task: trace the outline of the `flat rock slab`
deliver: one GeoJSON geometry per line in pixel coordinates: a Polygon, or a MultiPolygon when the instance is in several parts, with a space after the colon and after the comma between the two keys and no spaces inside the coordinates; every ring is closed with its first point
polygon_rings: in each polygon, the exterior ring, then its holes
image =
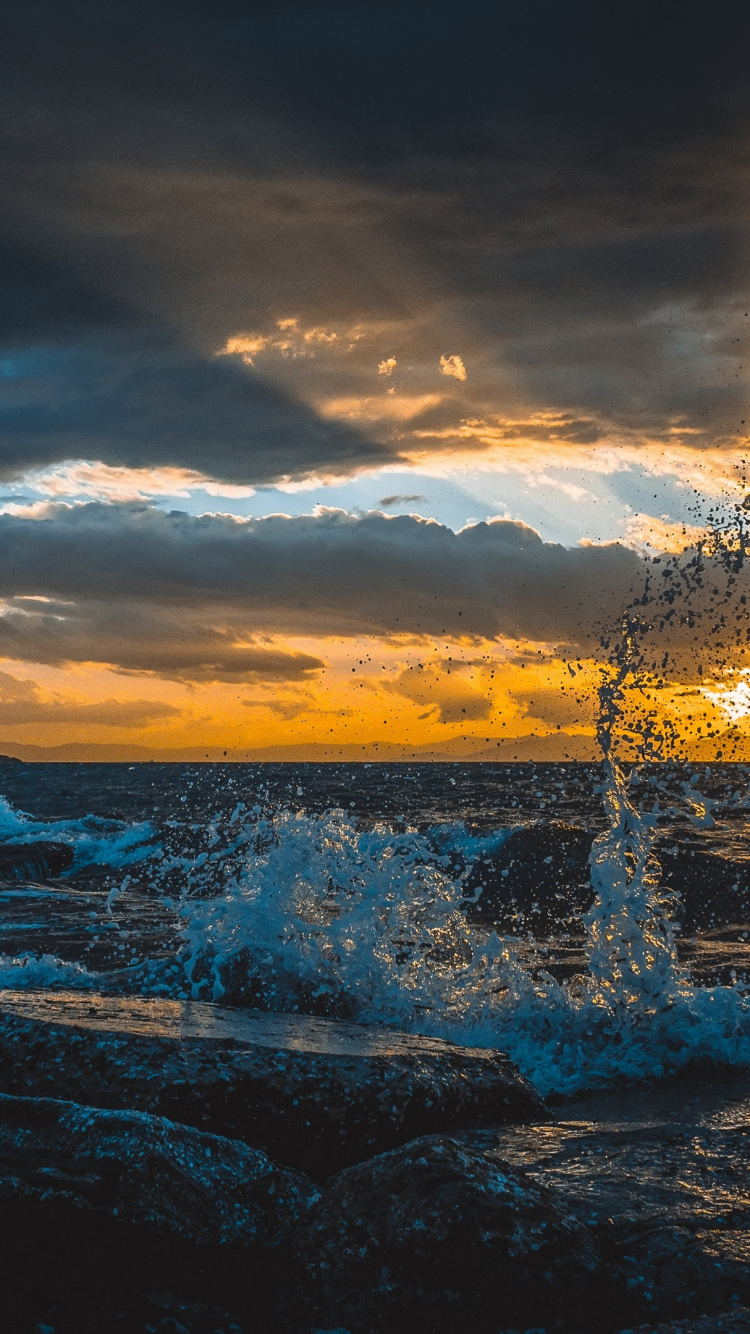
{"type": "Polygon", "coordinates": [[[137,1109],[245,1141],[263,1149],[274,1158],[320,1176],[428,1133],[475,1126],[546,1119],[544,1103],[503,1052],[459,1047],[440,1040],[305,1016],[229,1010],[204,1003],[131,997],[115,998],[80,992],[1,991],[0,996],[0,1090],[19,1096],[55,1096],[101,1107],[137,1109]]]}
{"type": "Polygon", "coordinates": [[[276,1245],[290,1226],[319,1195],[310,1181],[294,1169],[278,1167],[264,1153],[245,1144],[140,1112],[110,1111],[55,1099],[21,1098],[0,1094],[0,1210],[12,1220],[14,1204],[33,1205],[39,1211],[87,1212],[117,1220],[123,1226],[208,1247],[276,1245]]]}

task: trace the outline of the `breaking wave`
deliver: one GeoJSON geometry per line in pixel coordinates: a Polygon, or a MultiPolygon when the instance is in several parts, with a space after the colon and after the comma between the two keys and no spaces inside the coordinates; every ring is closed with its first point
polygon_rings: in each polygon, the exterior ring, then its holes
{"type": "Polygon", "coordinates": [[[174,821],[167,831],[89,816],[75,821],[39,822],[0,801],[0,833],[13,843],[48,838],[72,843],[78,868],[97,863],[108,869],[110,888],[102,912],[113,917],[133,881],[173,914],[177,945],[168,958],[141,959],[136,967],[100,973],[49,955],[0,957],[0,985],[128,989],[272,1009],[323,1013],[508,1051],[545,1097],[668,1075],[695,1063],[750,1065],[750,1009],[743,985],[704,987],[694,985],[678,961],[671,916],[673,904],[660,888],[660,869],[653,850],[657,816],[638,811],[622,772],[608,761],[604,791],[609,827],[594,840],[590,868],[595,903],[586,916],[586,970],[562,982],[523,955],[526,941],[469,923],[465,910],[468,875],[475,861],[500,847],[510,830],[477,836],[458,823],[423,831],[381,823],[367,829],[339,810],[324,815],[237,806],[230,816],[200,825],[174,821]]]}
{"type": "Polygon", "coordinates": [[[519,955],[519,940],[469,925],[463,907],[465,873],[454,875],[455,851],[469,852],[463,831],[441,830],[443,851],[436,851],[434,838],[409,829],[399,833],[383,826],[363,832],[339,812],[320,817],[287,813],[261,819],[244,832],[244,856],[239,860],[217,850],[213,864],[194,869],[191,887],[181,904],[185,970],[193,997],[279,1009],[326,1007],[364,1023],[385,1024],[470,1044],[506,1049],[543,1094],[566,1094],[611,1083],[663,1077],[695,1062],[750,1064],[750,1009],[741,986],[707,988],[693,985],[677,959],[668,899],[662,895],[653,844],[655,822],[632,805],[622,774],[611,764],[606,792],[610,827],[595,840],[590,863],[596,902],[586,917],[588,972],[566,983],[533,969],[519,955]],[[222,883],[219,893],[208,890],[217,873],[222,883]]]}
{"type": "Polygon", "coordinates": [[[134,824],[89,814],[77,819],[43,821],[15,809],[4,796],[0,796],[0,843],[16,846],[43,841],[68,843],[74,853],[73,869],[94,865],[124,866],[141,860],[154,852],[155,829],[148,821],[134,824]]]}

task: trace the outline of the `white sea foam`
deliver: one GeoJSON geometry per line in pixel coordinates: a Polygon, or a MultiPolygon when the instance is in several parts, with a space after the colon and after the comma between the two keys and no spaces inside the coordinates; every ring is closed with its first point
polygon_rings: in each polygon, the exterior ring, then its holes
{"type": "Polygon", "coordinates": [[[52,954],[38,956],[28,953],[15,956],[0,954],[0,989],[38,989],[53,988],[76,989],[98,989],[101,979],[98,974],[89,972],[83,965],[65,961],[52,954]]]}

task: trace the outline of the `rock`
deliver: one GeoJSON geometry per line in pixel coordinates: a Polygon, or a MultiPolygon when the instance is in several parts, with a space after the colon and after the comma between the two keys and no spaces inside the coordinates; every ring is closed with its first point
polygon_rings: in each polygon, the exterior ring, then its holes
{"type": "Polygon", "coordinates": [[[614,1290],[618,1292],[617,1305],[622,1316],[632,1325],[640,1325],[643,1321],[696,1320],[706,1311],[726,1310],[732,1301],[750,1302],[750,1273],[748,1269],[748,1232],[743,1229],[674,1225],[659,1217],[641,1224],[611,1227],[609,1238],[602,1238],[604,1249],[609,1259],[608,1274],[614,1290]]]}
{"type": "Polygon", "coordinates": [[[592,902],[588,860],[594,835],[589,831],[561,822],[542,822],[510,832],[496,851],[476,861],[465,883],[466,893],[477,897],[465,905],[470,921],[497,925],[512,931],[520,928],[542,935],[550,934],[569,919],[585,912],[592,902]]]}
{"type": "MultiPolygon", "coordinates": [[[[260,1325],[257,1304],[244,1317],[236,1310],[228,1310],[225,1304],[206,1303],[165,1291],[139,1291],[137,1281],[130,1290],[119,1287],[107,1290],[102,1285],[97,1274],[87,1290],[58,1293],[50,1301],[48,1292],[41,1297],[29,1295],[29,1301],[14,1323],[8,1324],[6,1304],[3,1311],[3,1334],[86,1334],[182,1334],[258,1334],[259,1327],[270,1334],[271,1325],[260,1325]]],[[[272,1320],[270,1313],[265,1319],[272,1320]]]]}
{"type": "Polygon", "coordinates": [[[750,1308],[737,1306],[730,1310],[693,1320],[681,1320],[668,1323],[661,1323],[655,1326],[649,1324],[641,1325],[637,1329],[621,1332],[621,1334],[750,1334],[750,1308]]]}
{"type": "Polygon", "coordinates": [[[72,866],[74,859],[74,851],[69,845],[55,842],[35,842],[23,844],[0,844],[0,880],[41,880],[61,874],[72,866]]]}
{"type": "MultiPolygon", "coordinates": [[[[205,1334],[223,1327],[200,1317],[202,1302],[246,1313],[249,1323],[234,1327],[250,1330],[270,1319],[278,1272],[275,1257],[282,1234],[318,1195],[312,1183],[294,1170],[278,1167],[260,1152],[244,1144],[141,1113],[108,1111],[51,1099],[0,1097],[0,1233],[3,1239],[3,1330],[24,1332],[47,1326],[59,1334],[99,1334],[103,1329],[184,1331],[205,1334]],[[165,1308],[159,1315],[148,1296],[149,1291],[173,1294],[162,1305],[193,1314],[190,1319],[173,1319],[165,1308]]],[[[226,1334],[234,1323],[230,1316],[223,1325],[226,1334]]]]}
{"type": "Polygon", "coordinates": [[[707,1312],[727,1311],[735,1304],[750,1305],[750,1194],[747,1187],[750,1152],[750,1071],[743,1069],[710,1072],[703,1065],[678,1078],[584,1095],[560,1109],[561,1119],[554,1123],[469,1132],[462,1136],[492,1159],[513,1163],[538,1184],[548,1186],[569,1211],[597,1233],[619,1325],[632,1329],[648,1322],[697,1320],[707,1312]]]}
{"type": "Polygon", "coordinates": [[[5,991],[0,992],[0,1090],[20,1096],[63,1097],[101,1107],[138,1109],[258,1145],[276,1159],[320,1176],[426,1133],[467,1126],[547,1119],[544,1103],[503,1052],[462,1047],[438,1040],[307,1016],[234,1011],[203,1003],[134,997],[108,998],[90,993],[5,991]]]}
{"type": "Polygon", "coordinates": [[[448,1137],[426,1137],[340,1173],[289,1238],[287,1268],[280,1304],[282,1321],[289,1330],[344,1329],[351,1334],[371,1334],[380,1330],[438,1331],[520,1329],[573,1319],[578,1328],[582,1299],[586,1304],[586,1325],[594,1322],[600,1261],[596,1240],[588,1228],[558,1206],[553,1195],[516,1168],[491,1161],[448,1137]]]}
{"type": "Polygon", "coordinates": [[[110,1111],[55,1099],[21,1098],[0,1094],[0,1206],[6,1213],[13,1202],[31,1203],[43,1210],[63,1204],[66,1210],[92,1211],[153,1234],[173,1236],[202,1246],[275,1246],[289,1226],[320,1193],[296,1170],[277,1166],[264,1153],[239,1142],[136,1111],[110,1111]]]}

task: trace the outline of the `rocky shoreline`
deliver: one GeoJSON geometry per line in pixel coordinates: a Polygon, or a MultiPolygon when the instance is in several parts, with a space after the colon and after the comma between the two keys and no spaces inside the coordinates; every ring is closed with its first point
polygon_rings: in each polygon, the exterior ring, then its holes
{"type": "Polygon", "coordinates": [[[481,1334],[543,1329],[568,1334],[661,1328],[741,1334],[750,1327],[750,1189],[736,1169],[750,1151],[750,1078],[625,1093],[550,1111],[503,1054],[304,1016],[236,1012],[201,1004],[83,994],[0,992],[0,1213],[5,1257],[4,1328],[19,1334],[96,1334],[111,1329],[137,1334],[218,1334],[407,1331],[424,1334],[469,1327],[481,1334]]]}
{"type": "Polygon", "coordinates": [[[545,1118],[545,1105],[505,1054],[309,1016],[235,1011],[205,1003],[129,997],[106,997],[87,992],[0,991],[0,1090],[14,1095],[63,1098],[104,1108],[138,1110],[247,1142],[321,1180],[339,1169],[427,1133],[545,1118]]]}

